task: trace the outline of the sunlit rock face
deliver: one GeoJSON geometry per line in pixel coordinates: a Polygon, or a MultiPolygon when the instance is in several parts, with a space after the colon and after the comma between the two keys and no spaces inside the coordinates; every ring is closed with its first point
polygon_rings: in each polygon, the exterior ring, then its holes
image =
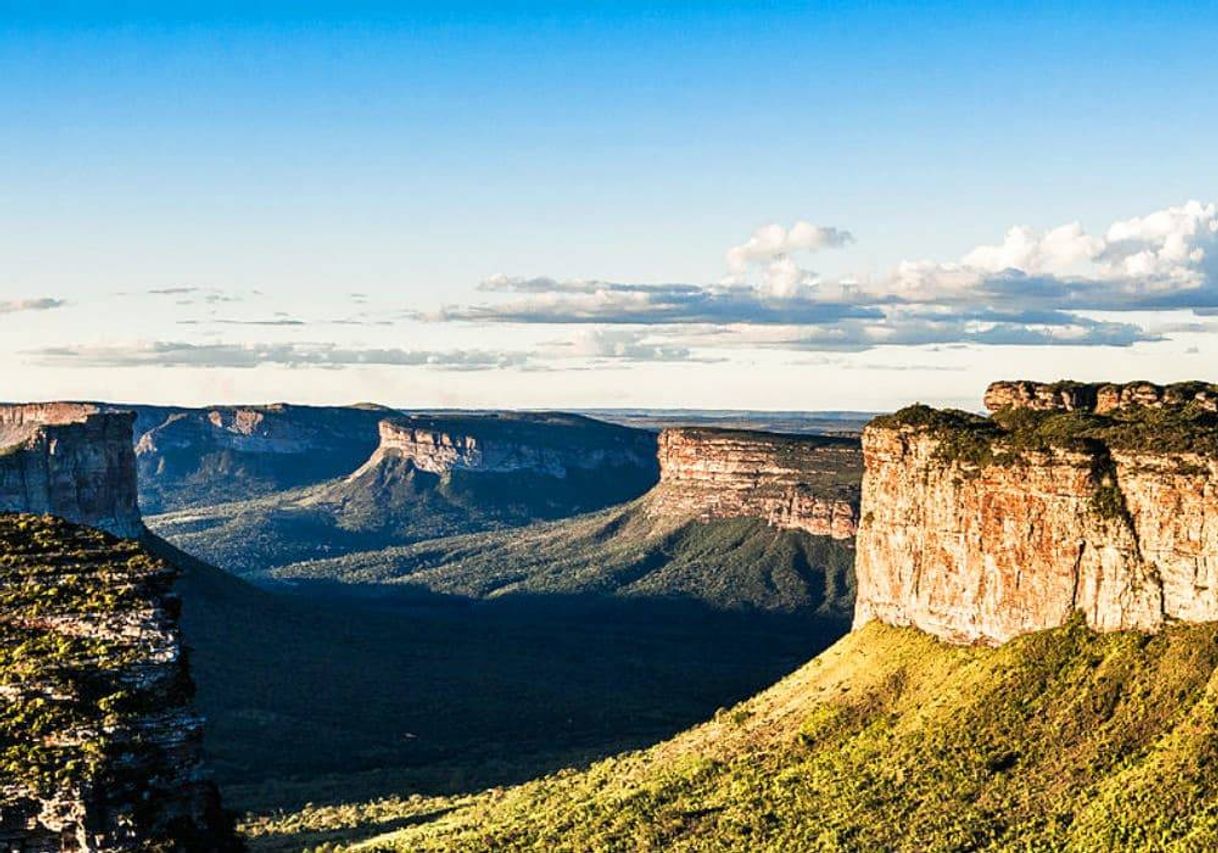
{"type": "Polygon", "coordinates": [[[1005,408],[1028,409],[1042,411],[1083,411],[1105,414],[1128,407],[1179,408],[1191,404],[1212,412],[1218,410],[1218,386],[1201,382],[1186,382],[1169,385],[1157,385],[1149,382],[1113,383],[1081,383],[1071,382],[1043,383],[1019,380],[991,382],[985,393],[984,404],[991,411],[999,411],[1005,408]]]}
{"type": "Polygon", "coordinates": [[[139,514],[132,436],[134,414],[127,412],[101,412],[92,404],[48,403],[0,406],[0,510],[47,513],[103,529],[120,536],[137,536],[144,530],[139,514]]]}
{"type": "Polygon", "coordinates": [[[649,496],[649,511],[655,514],[709,519],[759,517],[776,527],[802,530],[811,534],[849,541],[856,534],[858,491],[861,457],[856,440],[841,438],[783,436],[773,434],[702,428],[675,428],[662,431],[659,441],[660,482],[649,496]]]}
{"type": "MultiPolygon", "coordinates": [[[[1068,446],[1031,446],[1017,434],[996,432],[982,454],[967,442],[970,428],[899,422],[900,413],[869,425],[863,433],[864,472],[856,565],[858,583],[855,626],[877,619],[895,625],[912,625],[953,642],[1000,643],[1022,633],[1060,626],[1078,612],[1095,630],[1157,630],[1170,620],[1218,621],[1218,462],[1211,453],[1153,450],[1153,431],[1147,448],[1122,446],[1092,434],[1068,446]]],[[[987,392],[986,402],[1000,412],[1016,407],[1045,412],[1085,410],[1100,415],[1140,406],[1193,407],[1195,430],[1214,430],[1209,417],[1212,388],[1201,383],[1162,388],[1144,383],[1048,389],[1029,383],[998,383],[987,392]]]]}

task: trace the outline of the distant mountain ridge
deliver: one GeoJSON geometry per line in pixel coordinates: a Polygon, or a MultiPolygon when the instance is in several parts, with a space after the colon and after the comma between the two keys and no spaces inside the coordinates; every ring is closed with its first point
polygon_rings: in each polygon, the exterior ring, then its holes
{"type": "Polygon", "coordinates": [[[342,476],[323,483],[250,500],[189,509],[149,518],[151,528],[186,550],[238,574],[254,575],[288,563],[479,531],[515,527],[541,519],[560,518],[626,501],[646,491],[658,478],[654,433],[559,413],[470,413],[379,418],[377,446],[342,476]]]}

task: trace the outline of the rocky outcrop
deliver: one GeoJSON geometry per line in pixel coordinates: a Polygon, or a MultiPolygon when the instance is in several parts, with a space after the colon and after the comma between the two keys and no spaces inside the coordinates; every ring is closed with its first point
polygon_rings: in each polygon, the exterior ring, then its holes
{"type": "Polygon", "coordinates": [[[856,566],[857,583],[856,626],[875,618],[894,625],[913,625],[950,641],[1000,643],[1022,633],[1059,626],[1077,613],[1097,630],[1156,630],[1170,620],[1218,621],[1218,456],[1209,450],[1218,429],[1203,400],[1209,386],[1193,382],[1189,392],[1139,385],[1076,386],[1048,391],[1031,383],[1002,383],[987,391],[987,406],[1032,408],[1050,419],[1055,412],[1085,409],[1097,416],[1076,436],[1050,420],[1008,428],[1003,421],[916,408],[874,421],[863,433],[865,467],[856,566]],[[1136,432],[1136,406],[1182,406],[1200,401],[1175,423],[1170,441],[1158,435],[1158,421],[1143,432],[1136,432]],[[1203,448],[1198,452],[1178,450],[1177,446],[1203,448]]]}
{"type": "Polygon", "coordinates": [[[1134,407],[1167,408],[1182,408],[1190,404],[1211,412],[1218,411],[1218,385],[1200,382],[1190,382],[1162,385],[1146,382],[1088,384],[1073,382],[1042,383],[1027,381],[1000,381],[991,384],[986,391],[983,404],[992,412],[1007,409],[1030,409],[1040,411],[1085,411],[1103,415],[1119,410],[1134,407]]]}
{"type": "Polygon", "coordinates": [[[178,601],[170,591],[176,572],[132,540],[122,540],[48,516],[0,514],[0,846],[9,851],[232,850],[239,848],[215,790],[201,769],[201,722],[188,705],[192,687],[178,631],[178,601]]]}
{"type": "Polygon", "coordinates": [[[138,536],[143,530],[138,507],[132,436],[133,414],[129,412],[103,412],[89,404],[51,403],[0,406],[0,510],[48,513],[110,531],[118,536],[138,536]]]}
{"type": "Polygon", "coordinates": [[[703,520],[744,517],[759,517],[775,527],[803,530],[813,535],[849,540],[855,535],[861,458],[857,442],[847,438],[787,436],[766,433],[698,428],[664,429],[659,440],[660,482],[648,497],[648,510],[651,514],[697,518],[703,520]]]}

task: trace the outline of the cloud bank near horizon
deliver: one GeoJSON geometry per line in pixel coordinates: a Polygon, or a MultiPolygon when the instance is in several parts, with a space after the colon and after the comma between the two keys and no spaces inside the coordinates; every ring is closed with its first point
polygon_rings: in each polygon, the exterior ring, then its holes
{"type": "Polygon", "coordinates": [[[956,261],[904,260],[885,277],[825,279],[798,264],[797,256],[852,244],[854,235],[843,229],[800,222],[788,229],[774,223],[757,229],[747,241],[726,251],[726,278],[716,284],[649,284],[497,275],[482,282],[479,289],[500,299],[448,307],[420,319],[442,322],[568,325],[799,327],[784,338],[757,334],[770,345],[784,339],[793,348],[845,350],[928,344],[1124,346],[1163,339],[1163,335],[1136,322],[1100,321],[1091,314],[1189,309],[1202,316],[1218,313],[1218,206],[1192,202],[1113,223],[1100,235],[1089,234],[1078,221],[1043,231],[1020,225],[1009,229],[998,244],[976,246],[956,261]]]}

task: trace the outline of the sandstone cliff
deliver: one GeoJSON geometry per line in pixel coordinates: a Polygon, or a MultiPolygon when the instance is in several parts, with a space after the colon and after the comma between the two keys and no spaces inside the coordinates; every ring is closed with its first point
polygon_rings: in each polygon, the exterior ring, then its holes
{"type": "Polygon", "coordinates": [[[416,470],[443,476],[457,470],[499,475],[521,472],[565,479],[571,472],[624,468],[654,469],[653,446],[644,432],[564,415],[512,416],[490,414],[435,418],[427,416],[382,420],[379,425],[380,445],[365,465],[351,476],[352,480],[390,459],[410,464],[416,470]]]}
{"type": "Polygon", "coordinates": [[[0,514],[0,847],[21,851],[224,850],[237,848],[213,785],[203,775],[200,762],[201,721],[188,707],[192,688],[178,632],[178,600],[169,592],[176,572],[135,543],[47,516],[0,514]]]}
{"type": "Polygon", "coordinates": [[[143,530],[138,507],[132,437],[133,414],[129,412],[102,412],[90,404],[51,403],[0,406],[0,510],[48,513],[104,529],[120,536],[138,536],[143,530]]]}
{"type": "Polygon", "coordinates": [[[1078,612],[1096,630],[1156,630],[1169,620],[1206,621],[1218,619],[1218,420],[1213,411],[1213,387],[1198,383],[1177,386],[996,383],[986,394],[986,404],[997,409],[992,419],[915,407],[874,421],[863,434],[862,518],[857,541],[856,626],[873,619],[919,628],[955,642],[1002,642],[1018,634],[1061,625],[1078,612]]]}
{"type": "Polygon", "coordinates": [[[804,436],[798,437],[756,432],[699,428],[678,428],[662,431],[659,441],[660,482],[648,497],[648,511],[654,515],[687,516],[706,520],[728,518],[758,517],[774,527],[803,530],[810,534],[846,540],[855,537],[861,460],[857,442],[852,439],[804,436]]]}

